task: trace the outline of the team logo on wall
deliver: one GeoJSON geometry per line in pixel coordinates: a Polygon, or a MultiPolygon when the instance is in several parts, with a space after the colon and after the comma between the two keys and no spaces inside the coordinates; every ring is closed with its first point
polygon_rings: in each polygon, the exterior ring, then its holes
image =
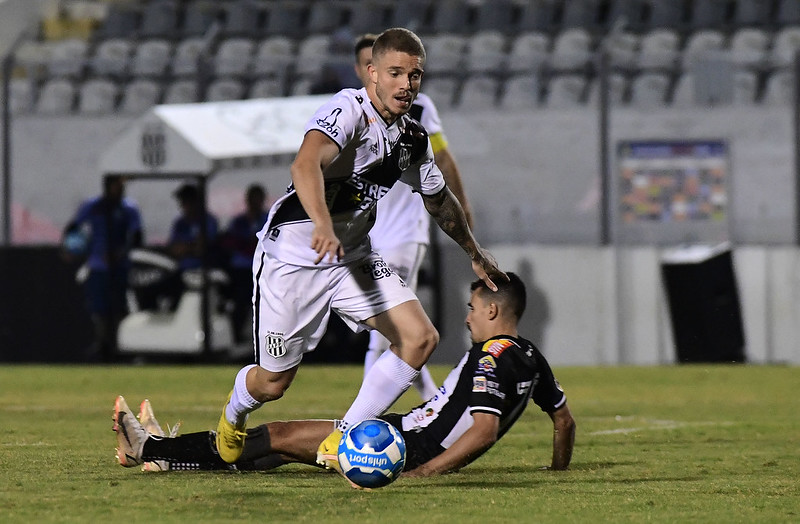
{"type": "Polygon", "coordinates": [[[145,126],[141,139],[141,147],[140,154],[143,164],[152,168],[156,168],[166,163],[166,137],[163,126],[159,124],[151,124],[145,126]]]}
{"type": "Polygon", "coordinates": [[[266,337],[265,341],[267,353],[271,356],[277,358],[284,356],[286,353],[286,349],[284,340],[283,336],[273,333],[269,333],[266,337]]]}

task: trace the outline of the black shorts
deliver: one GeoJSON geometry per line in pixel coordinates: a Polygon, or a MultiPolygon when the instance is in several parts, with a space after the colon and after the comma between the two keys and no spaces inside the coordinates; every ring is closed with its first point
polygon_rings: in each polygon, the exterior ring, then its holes
{"type": "Polygon", "coordinates": [[[444,452],[446,450],[442,446],[426,437],[424,430],[420,432],[407,432],[402,429],[402,419],[403,415],[391,413],[380,416],[379,418],[389,423],[400,431],[405,441],[406,447],[406,459],[403,470],[412,470],[444,452]]]}

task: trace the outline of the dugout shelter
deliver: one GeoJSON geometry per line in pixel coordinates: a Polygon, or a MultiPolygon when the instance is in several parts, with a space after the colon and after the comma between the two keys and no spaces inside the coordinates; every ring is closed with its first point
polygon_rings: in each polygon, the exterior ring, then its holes
{"type": "MultiPolygon", "coordinates": [[[[310,96],[187,104],[157,105],[127,127],[100,158],[100,171],[104,177],[122,176],[130,180],[176,180],[195,183],[199,189],[204,223],[207,210],[207,184],[212,177],[223,176],[227,167],[245,165],[256,166],[266,160],[294,154],[301,144],[307,120],[330,95],[310,96]]],[[[209,256],[203,256],[200,281],[201,297],[201,332],[195,334],[194,339],[200,342],[203,356],[210,357],[212,353],[212,330],[209,294],[209,256]]],[[[201,238],[205,240],[205,228],[201,228],[201,238]]],[[[193,333],[186,333],[191,340],[193,333]]]]}

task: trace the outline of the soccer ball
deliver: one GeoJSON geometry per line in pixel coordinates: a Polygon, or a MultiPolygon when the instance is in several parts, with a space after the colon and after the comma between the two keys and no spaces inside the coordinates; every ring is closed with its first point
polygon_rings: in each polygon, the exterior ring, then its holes
{"type": "Polygon", "coordinates": [[[351,481],[359,486],[366,488],[376,488],[385,486],[394,481],[399,475],[405,463],[406,451],[405,441],[399,431],[392,425],[384,421],[376,419],[368,419],[352,427],[345,431],[338,447],[338,461],[344,475],[351,481]]]}

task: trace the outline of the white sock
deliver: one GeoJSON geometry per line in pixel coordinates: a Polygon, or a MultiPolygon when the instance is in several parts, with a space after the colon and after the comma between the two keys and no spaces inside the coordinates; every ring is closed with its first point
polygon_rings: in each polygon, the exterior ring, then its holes
{"type": "Polygon", "coordinates": [[[430,399],[438,393],[438,389],[427,366],[423,366],[420,371],[419,375],[414,379],[412,383],[419,393],[423,401],[426,401],[430,399]]]}
{"type": "Polygon", "coordinates": [[[225,413],[226,419],[231,423],[240,428],[245,426],[249,413],[259,408],[262,404],[254,399],[249,392],[246,385],[246,378],[248,371],[257,365],[253,364],[245,367],[240,370],[236,377],[230,402],[226,406],[225,413]]]}
{"type": "Polygon", "coordinates": [[[377,360],[366,375],[356,398],[340,423],[338,428],[343,430],[366,419],[374,418],[384,413],[402,393],[406,391],[419,372],[397,356],[391,351],[385,351],[377,360]]]}
{"type": "Polygon", "coordinates": [[[369,371],[381,355],[385,350],[383,349],[368,349],[365,355],[364,366],[364,377],[366,377],[369,371]]]}

